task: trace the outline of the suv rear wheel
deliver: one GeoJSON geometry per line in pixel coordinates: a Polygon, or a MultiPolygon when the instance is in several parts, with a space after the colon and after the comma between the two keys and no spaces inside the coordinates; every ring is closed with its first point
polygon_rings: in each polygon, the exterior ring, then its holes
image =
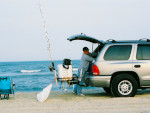
{"type": "Polygon", "coordinates": [[[113,79],[110,87],[112,95],[115,97],[132,97],[136,94],[138,86],[137,81],[136,82],[135,78],[128,74],[121,74],[117,76],[113,79]]]}

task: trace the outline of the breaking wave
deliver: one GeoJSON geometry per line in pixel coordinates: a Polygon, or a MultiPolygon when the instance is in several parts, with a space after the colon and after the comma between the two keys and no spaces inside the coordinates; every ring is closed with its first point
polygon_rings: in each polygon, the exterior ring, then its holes
{"type": "Polygon", "coordinates": [[[19,72],[26,73],[33,73],[43,71],[41,70],[22,70],[19,72]]]}

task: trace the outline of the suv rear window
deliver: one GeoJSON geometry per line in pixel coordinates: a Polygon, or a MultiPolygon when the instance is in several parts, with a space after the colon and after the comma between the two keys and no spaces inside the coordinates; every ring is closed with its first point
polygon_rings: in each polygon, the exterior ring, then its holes
{"type": "Polygon", "coordinates": [[[140,60],[150,60],[150,45],[138,45],[137,54],[137,59],[140,60]]]}
{"type": "Polygon", "coordinates": [[[114,46],[110,46],[107,50],[104,56],[104,60],[128,60],[130,56],[132,46],[130,45],[112,45],[114,46]]]}

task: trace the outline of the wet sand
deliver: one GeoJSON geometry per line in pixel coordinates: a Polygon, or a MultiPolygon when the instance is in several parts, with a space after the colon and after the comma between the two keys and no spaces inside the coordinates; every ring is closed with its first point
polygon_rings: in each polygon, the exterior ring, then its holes
{"type": "Polygon", "coordinates": [[[67,92],[60,92],[62,91],[55,92],[51,92],[48,99],[45,102],[41,103],[36,100],[36,94],[39,92],[18,92],[15,94],[15,98],[14,100],[12,95],[9,100],[0,100],[0,113],[150,113],[150,90],[146,90],[142,91],[143,90],[138,91],[135,97],[121,98],[116,98],[112,97],[104,92],[100,92],[99,90],[91,89],[89,90],[84,90],[83,93],[87,96],[81,97],[83,96],[78,96],[72,93],[71,91],[67,92]]]}

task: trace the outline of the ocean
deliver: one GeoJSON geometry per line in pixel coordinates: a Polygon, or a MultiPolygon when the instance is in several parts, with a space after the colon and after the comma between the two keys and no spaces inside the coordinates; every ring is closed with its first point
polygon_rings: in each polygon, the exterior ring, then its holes
{"type": "MultiPolygon", "coordinates": [[[[49,61],[25,61],[23,62],[0,62],[0,76],[5,76],[12,77],[13,83],[14,81],[16,86],[15,91],[18,92],[25,92],[40,91],[47,86],[54,80],[54,76],[53,72],[50,72],[48,67],[50,66],[48,65],[52,63],[49,61]]],[[[79,65],[80,61],[81,60],[72,60],[72,65],[74,70],[76,70],[72,72],[76,74],[77,74],[77,69],[79,65]]],[[[52,90],[53,91],[63,90],[63,86],[61,82],[58,82],[58,86],[57,87],[55,82],[53,85],[52,90]]],[[[61,61],[54,61],[55,66],[56,68],[58,64],[62,64],[63,61],[59,60],[61,61]]],[[[71,86],[67,85],[67,90],[72,90],[73,86],[71,86]]],[[[86,87],[88,88],[83,88],[85,89],[92,88],[90,87],[86,87]]],[[[65,86],[66,88],[66,84],[65,82],[65,86]]]]}

